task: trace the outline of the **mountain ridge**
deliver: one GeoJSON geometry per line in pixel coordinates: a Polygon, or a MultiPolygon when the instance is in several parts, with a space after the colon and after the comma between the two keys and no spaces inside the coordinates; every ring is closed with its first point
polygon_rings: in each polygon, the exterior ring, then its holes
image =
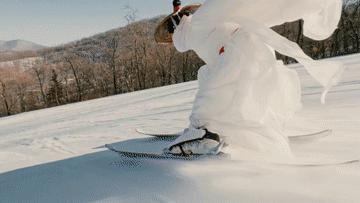
{"type": "Polygon", "coordinates": [[[47,47],[30,41],[18,39],[15,40],[10,40],[8,41],[0,40],[0,52],[10,52],[27,51],[36,51],[47,47]]]}

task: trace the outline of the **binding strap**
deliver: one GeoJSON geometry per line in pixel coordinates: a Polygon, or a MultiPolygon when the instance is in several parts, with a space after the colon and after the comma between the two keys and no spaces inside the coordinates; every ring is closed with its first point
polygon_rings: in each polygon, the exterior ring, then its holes
{"type": "Polygon", "coordinates": [[[211,132],[206,129],[205,128],[206,133],[204,137],[202,138],[210,139],[215,141],[220,142],[220,138],[219,135],[211,132]]]}
{"type": "Polygon", "coordinates": [[[181,151],[181,155],[186,156],[192,155],[190,154],[192,153],[188,154],[183,150],[182,145],[188,143],[195,141],[198,141],[204,139],[210,139],[216,141],[220,143],[220,136],[218,134],[214,133],[211,132],[206,129],[204,129],[206,132],[206,134],[201,138],[190,140],[182,142],[170,147],[169,149],[170,151],[175,147],[179,147],[181,151]]]}
{"type": "Polygon", "coordinates": [[[178,24],[176,20],[175,21],[174,17],[177,16],[179,20],[180,18],[178,14],[178,13],[175,13],[177,14],[170,17],[171,20],[175,29],[177,28],[178,24]]]}

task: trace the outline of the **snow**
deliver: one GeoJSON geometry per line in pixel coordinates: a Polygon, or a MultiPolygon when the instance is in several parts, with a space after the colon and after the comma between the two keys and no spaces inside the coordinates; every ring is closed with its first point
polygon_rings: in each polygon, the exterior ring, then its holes
{"type": "Polygon", "coordinates": [[[3,69],[16,68],[22,68],[23,70],[27,70],[35,66],[38,62],[42,61],[42,58],[40,57],[30,57],[28,58],[20,59],[11,61],[1,62],[0,63],[0,69],[3,68],[3,69]]]}
{"type": "MultiPolygon", "coordinates": [[[[196,81],[181,84],[111,97],[21,114],[0,119],[0,202],[358,202],[360,195],[357,191],[360,187],[360,163],[311,167],[297,165],[249,161],[235,159],[229,160],[177,161],[167,160],[131,160],[123,158],[103,148],[104,144],[118,143],[134,150],[147,150],[160,145],[152,138],[148,138],[135,132],[136,128],[153,131],[176,132],[188,125],[188,118],[197,87],[196,81]]],[[[304,107],[286,127],[288,135],[309,133],[329,128],[333,130],[333,135],[308,143],[292,143],[292,149],[301,161],[322,161],[327,162],[360,158],[359,138],[360,114],[360,55],[351,55],[337,59],[347,65],[343,80],[329,92],[326,105],[321,105],[319,101],[322,89],[307,73],[304,68],[297,65],[291,65],[299,74],[302,82],[304,107]]]]}

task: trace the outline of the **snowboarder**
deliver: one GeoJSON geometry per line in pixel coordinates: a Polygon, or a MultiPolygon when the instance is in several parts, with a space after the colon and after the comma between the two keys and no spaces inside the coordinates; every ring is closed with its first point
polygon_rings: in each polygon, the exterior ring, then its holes
{"type": "Polygon", "coordinates": [[[272,154],[291,155],[288,139],[283,132],[283,125],[288,120],[301,108],[301,91],[299,79],[297,73],[284,65],[281,61],[276,61],[275,50],[283,54],[294,58],[303,65],[312,77],[324,87],[322,102],[325,102],[325,96],[329,89],[338,82],[343,70],[342,65],[335,62],[323,61],[314,61],[303,52],[299,46],[276,33],[269,27],[300,19],[304,19],[304,35],[317,40],[328,38],[337,27],[341,15],[342,5],[342,0],[254,0],[250,1],[244,0],[207,0],[193,15],[188,12],[182,12],[180,8],[181,4],[180,0],[173,0],[174,14],[168,26],[168,32],[173,33],[172,40],[177,50],[183,52],[193,49],[206,64],[198,71],[198,78],[199,88],[190,118],[190,126],[173,142],[166,148],[164,152],[178,155],[201,154],[212,154],[226,138],[227,142],[238,149],[263,154],[272,154]]]}

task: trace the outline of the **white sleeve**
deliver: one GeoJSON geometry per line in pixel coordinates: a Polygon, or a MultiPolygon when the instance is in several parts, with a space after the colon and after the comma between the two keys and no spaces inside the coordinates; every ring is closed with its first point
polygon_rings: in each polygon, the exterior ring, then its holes
{"type": "Polygon", "coordinates": [[[329,37],[337,27],[341,16],[343,0],[206,0],[193,17],[193,21],[204,25],[209,23],[214,24],[218,24],[224,22],[233,22],[241,25],[240,20],[247,19],[256,21],[270,27],[297,20],[304,19],[304,34],[312,39],[321,40],[329,37]]]}
{"type": "Polygon", "coordinates": [[[191,49],[189,45],[188,47],[188,41],[187,41],[189,33],[191,28],[191,23],[192,17],[191,15],[189,16],[183,16],[181,20],[179,25],[176,28],[173,35],[173,42],[176,49],[180,52],[185,52],[191,49]]]}

